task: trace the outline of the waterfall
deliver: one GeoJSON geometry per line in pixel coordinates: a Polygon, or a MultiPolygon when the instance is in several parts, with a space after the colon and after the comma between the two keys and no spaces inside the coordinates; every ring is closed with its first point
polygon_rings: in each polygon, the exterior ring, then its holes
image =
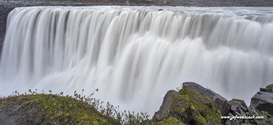
{"type": "Polygon", "coordinates": [[[248,8],[228,7],[224,8],[218,7],[211,8],[185,7],[135,7],[103,6],[94,6],[90,7],[26,7],[16,8],[10,12],[7,22],[7,28],[1,60],[0,69],[0,90],[2,95],[8,95],[17,90],[22,93],[29,89],[48,90],[59,92],[71,93],[77,90],[85,89],[84,94],[89,94],[99,87],[99,92],[95,94],[100,99],[131,110],[148,112],[152,115],[158,109],[162,102],[162,98],[167,91],[181,86],[182,82],[189,81],[196,82],[215,91],[228,99],[234,98],[245,99],[247,104],[253,95],[262,87],[273,82],[273,19],[272,8],[248,8]]]}

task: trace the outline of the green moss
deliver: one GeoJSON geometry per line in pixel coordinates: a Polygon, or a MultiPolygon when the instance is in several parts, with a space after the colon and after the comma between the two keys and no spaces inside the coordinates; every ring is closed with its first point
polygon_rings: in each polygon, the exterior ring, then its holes
{"type": "Polygon", "coordinates": [[[207,124],[207,120],[203,117],[200,115],[197,117],[197,121],[202,124],[204,125],[207,124]]]}
{"type": "Polygon", "coordinates": [[[110,117],[107,117],[98,112],[95,108],[85,102],[77,100],[73,98],[66,96],[60,96],[49,94],[37,94],[33,95],[23,95],[5,98],[0,99],[0,104],[2,108],[7,110],[13,108],[17,109],[17,111],[23,118],[17,120],[18,123],[31,124],[120,124],[116,120],[110,117]]]}
{"type": "Polygon", "coordinates": [[[182,114],[187,110],[185,109],[189,109],[190,104],[188,100],[190,99],[186,96],[178,95],[173,95],[173,102],[171,106],[171,110],[172,110],[180,114],[182,114]]]}
{"type": "Polygon", "coordinates": [[[177,119],[174,117],[168,117],[168,118],[161,121],[156,124],[157,125],[185,125],[185,124],[181,122],[177,119]]]}
{"type": "Polygon", "coordinates": [[[217,113],[220,114],[221,114],[220,110],[217,110],[217,113]]]}
{"type": "Polygon", "coordinates": [[[231,103],[238,102],[246,103],[242,100],[238,99],[233,99],[229,102],[231,103]]]}
{"type": "Polygon", "coordinates": [[[239,103],[245,107],[248,107],[244,101],[239,99],[232,99],[230,102],[231,105],[238,103],[239,103]]]}
{"type": "Polygon", "coordinates": [[[273,88],[264,88],[268,91],[273,91],[273,88]]]}
{"type": "Polygon", "coordinates": [[[186,88],[179,90],[180,95],[174,95],[173,98],[173,102],[170,109],[177,113],[175,114],[180,114],[182,117],[185,116],[184,118],[187,118],[187,120],[181,121],[186,122],[188,122],[192,120],[194,120],[198,122],[200,124],[206,124],[210,123],[215,124],[220,124],[221,120],[220,122],[221,113],[215,109],[213,104],[211,100],[208,98],[196,92],[189,89],[184,89],[186,88]],[[190,113],[190,116],[187,116],[189,115],[190,113]]]}
{"type": "Polygon", "coordinates": [[[195,110],[194,106],[192,104],[190,107],[190,110],[195,110]]]}

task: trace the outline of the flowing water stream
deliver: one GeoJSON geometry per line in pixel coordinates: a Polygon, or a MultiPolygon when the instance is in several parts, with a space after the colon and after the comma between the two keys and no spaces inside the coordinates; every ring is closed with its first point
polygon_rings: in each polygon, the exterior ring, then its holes
{"type": "Polygon", "coordinates": [[[7,22],[7,28],[1,60],[0,69],[0,95],[8,95],[17,90],[22,93],[28,91],[28,89],[51,90],[56,93],[63,92],[70,94],[77,90],[85,89],[84,94],[88,95],[99,87],[99,92],[94,95],[100,99],[130,110],[148,112],[151,116],[160,107],[163,97],[168,90],[180,87],[183,82],[188,81],[196,82],[220,94],[228,99],[236,98],[243,99],[249,104],[250,98],[262,87],[273,82],[273,8],[219,7],[202,8],[194,7],[138,7],[100,6],[90,7],[24,7],[14,9],[9,15],[7,22]]]}

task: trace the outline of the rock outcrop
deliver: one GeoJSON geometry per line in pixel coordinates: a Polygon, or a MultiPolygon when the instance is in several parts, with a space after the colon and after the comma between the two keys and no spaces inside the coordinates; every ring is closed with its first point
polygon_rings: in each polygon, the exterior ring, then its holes
{"type": "Polygon", "coordinates": [[[230,102],[231,106],[231,109],[228,115],[228,116],[232,117],[239,116],[245,116],[250,118],[248,119],[249,118],[242,119],[238,118],[240,119],[228,120],[226,120],[225,123],[226,125],[243,124],[257,124],[258,120],[257,122],[254,118],[251,117],[254,115],[258,115],[261,113],[257,111],[256,110],[253,106],[251,109],[247,107],[247,106],[243,100],[236,99],[232,99],[230,102]]]}
{"type": "Polygon", "coordinates": [[[272,92],[273,88],[273,84],[270,84],[272,85],[269,85],[265,88],[260,88],[260,91],[255,94],[251,99],[251,103],[250,106],[252,106],[256,108],[260,111],[266,111],[271,115],[273,115],[273,90],[272,92]]]}
{"type": "Polygon", "coordinates": [[[269,100],[269,94],[273,94],[270,90],[272,90],[273,85],[269,85],[265,88],[261,88],[261,91],[259,92],[252,98],[251,105],[248,107],[243,100],[237,99],[233,99],[228,101],[224,98],[211,90],[207,89],[196,83],[192,82],[185,82],[182,89],[177,92],[173,90],[168,91],[164,98],[164,100],[158,112],[156,112],[153,118],[150,122],[157,124],[174,124],[207,125],[216,125],[221,124],[230,125],[253,124],[255,125],[260,124],[273,124],[273,116],[270,114],[272,110],[272,96],[269,100]]]}
{"type": "Polygon", "coordinates": [[[173,90],[169,90],[164,97],[162,105],[161,104],[160,110],[155,113],[154,117],[156,121],[159,121],[163,119],[164,117],[164,116],[170,108],[171,105],[173,101],[173,95],[179,95],[179,93],[177,91],[173,90]]]}
{"type": "MultiPolygon", "coordinates": [[[[178,119],[181,123],[188,124],[194,124],[199,125],[206,124],[208,123],[212,125],[216,125],[220,124],[221,120],[220,121],[221,113],[221,112],[215,108],[213,102],[207,97],[203,95],[196,91],[189,89],[190,87],[186,88],[184,88],[179,91],[179,93],[173,90],[167,92],[167,93],[164,98],[164,100],[161,107],[159,111],[155,113],[153,120],[159,123],[167,123],[171,121],[178,123],[177,121],[178,119]],[[167,101],[171,101],[172,102],[167,102],[167,101]]],[[[191,84],[197,86],[198,84],[194,83],[196,84],[191,84]]]]}
{"type": "Polygon", "coordinates": [[[173,97],[174,99],[172,104],[170,108],[170,114],[177,117],[179,119],[183,122],[183,123],[197,125],[210,123],[208,124],[212,125],[216,125],[220,124],[220,119],[221,113],[217,110],[215,108],[211,100],[205,96],[204,96],[200,94],[195,91],[188,89],[184,88],[179,91],[180,95],[176,95],[173,97]]]}
{"type": "Polygon", "coordinates": [[[216,109],[220,111],[222,115],[228,115],[228,114],[230,110],[230,105],[229,101],[224,98],[218,94],[214,92],[211,90],[207,89],[196,83],[192,82],[187,82],[183,83],[183,88],[190,89],[196,92],[198,92],[198,93],[207,97],[211,100],[212,100],[213,103],[216,109]]]}
{"type": "Polygon", "coordinates": [[[273,110],[273,94],[272,90],[273,84],[272,84],[270,85],[269,85],[265,88],[260,88],[260,91],[251,98],[251,103],[249,107],[247,107],[247,106],[243,100],[236,99],[232,99],[230,102],[231,106],[230,112],[227,114],[232,118],[239,117],[241,116],[246,118],[238,118],[231,120],[224,120],[225,125],[229,125],[252,124],[273,124],[273,116],[272,118],[273,110]],[[261,117],[261,118],[258,117],[262,116],[261,117]]]}

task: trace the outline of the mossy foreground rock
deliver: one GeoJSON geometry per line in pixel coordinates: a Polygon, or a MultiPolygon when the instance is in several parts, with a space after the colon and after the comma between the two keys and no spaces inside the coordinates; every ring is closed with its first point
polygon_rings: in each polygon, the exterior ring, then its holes
{"type": "Polygon", "coordinates": [[[113,118],[102,115],[91,105],[90,105],[85,102],[66,96],[60,96],[49,94],[36,94],[34,95],[23,95],[4,98],[0,98],[0,116],[1,124],[16,124],[20,125],[31,124],[82,124],[86,125],[87,124],[102,125],[117,124],[121,124],[114,119],[113,118]]]}
{"type": "Polygon", "coordinates": [[[271,115],[273,115],[273,84],[268,85],[266,88],[260,88],[260,91],[255,94],[251,99],[251,103],[250,105],[256,108],[261,111],[266,111],[271,115]]]}
{"type": "Polygon", "coordinates": [[[179,92],[178,92],[174,90],[169,90],[164,97],[162,105],[160,106],[160,110],[155,113],[154,118],[156,121],[159,121],[163,119],[165,114],[167,113],[170,108],[171,104],[172,106],[173,99],[173,95],[179,95],[179,92]]]}
{"type": "Polygon", "coordinates": [[[173,100],[171,105],[170,108],[166,114],[165,112],[165,117],[163,120],[158,122],[158,124],[165,123],[173,121],[174,123],[172,124],[179,124],[178,121],[184,124],[197,125],[208,125],[206,124],[213,125],[217,125],[221,123],[221,115],[220,111],[215,109],[213,104],[211,100],[205,96],[202,95],[192,90],[183,88],[179,91],[179,95],[173,95],[173,100]]]}
{"type": "Polygon", "coordinates": [[[192,82],[186,82],[184,83],[183,84],[183,88],[190,89],[202,95],[207,97],[211,100],[215,107],[215,108],[221,112],[221,114],[225,116],[228,115],[228,114],[230,110],[230,105],[229,101],[224,98],[218,94],[213,91],[209,89],[207,89],[200,85],[196,83],[192,82]]]}

